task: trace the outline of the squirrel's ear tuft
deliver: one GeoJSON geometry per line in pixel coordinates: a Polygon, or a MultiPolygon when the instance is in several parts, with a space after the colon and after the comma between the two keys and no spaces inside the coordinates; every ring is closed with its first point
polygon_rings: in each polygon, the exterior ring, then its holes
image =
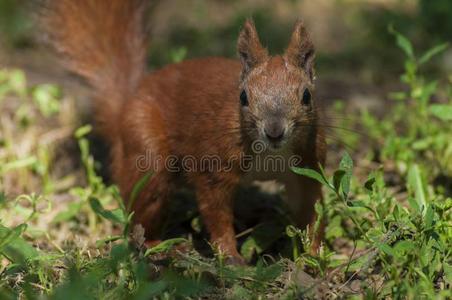
{"type": "Polygon", "coordinates": [[[245,23],[239,35],[237,46],[238,53],[244,68],[245,73],[254,67],[266,60],[268,56],[267,50],[262,46],[260,41],[254,24],[252,20],[248,19],[245,23]]]}
{"type": "Polygon", "coordinates": [[[311,80],[311,82],[314,78],[314,59],[315,55],[314,46],[304,25],[302,21],[297,21],[288,47],[286,51],[286,57],[289,63],[304,70],[311,80]]]}

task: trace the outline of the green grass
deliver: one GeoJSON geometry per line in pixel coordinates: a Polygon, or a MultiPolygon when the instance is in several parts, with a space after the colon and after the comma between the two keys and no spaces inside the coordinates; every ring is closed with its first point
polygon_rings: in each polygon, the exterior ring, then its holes
{"type": "Polygon", "coordinates": [[[313,256],[303,251],[301,245],[309,245],[310,241],[305,232],[291,225],[282,206],[275,205],[273,221],[261,222],[240,232],[240,251],[251,263],[247,267],[227,266],[221,253],[202,255],[191,245],[205,238],[198,215],[194,213],[176,219],[189,224],[190,230],[184,234],[173,237],[150,249],[143,246],[143,228],[130,226],[131,216],[123,205],[116,187],[106,184],[98,174],[98,165],[91,153],[89,138],[91,126],[80,127],[74,114],[74,101],[53,85],[28,86],[24,74],[18,70],[0,70],[0,252],[2,259],[0,270],[0,299],[151,299],[197,298],[256,299],[276,298],[281,299],[334,297],[367,299],[400,298],[446,299],[451,297],[452,269],[452,189],[452,132],[449,127],[452,120],[452,78],[429,81],[421,75],[422,68],[432,56],[441,52],[448,45],[439,45],[418,58],[406,37],[392,30],[400,47],[406,55],[405,72],[401,78],[408,88],[391,94],[391,108],[383,118],[376,118],[372,113],[364,111],[356,118],[341,125],[367,132],[365,137],[343,136],[343,141],[365,149],[365,154],[353,158],[345,152],[338,166],[319,173],[304,169],[293,169],[296,173],[316,179],[324,185],[325,203],[316,207],[317,212],[328,219],[325,241],[318,256],[313,256]],[[178,251],[183,245],[188,251],[178,251]]]}

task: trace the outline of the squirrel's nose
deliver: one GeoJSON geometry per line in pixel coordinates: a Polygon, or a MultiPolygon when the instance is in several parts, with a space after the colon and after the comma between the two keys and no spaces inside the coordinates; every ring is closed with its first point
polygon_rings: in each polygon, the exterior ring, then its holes
{"type": "Polygon", "coordinates": [[[278,142],[282,140],[284,136],[285,132],[285,128],[279,123],[273,123],[263,129],[269,141],[274,142],[278,142]]]}

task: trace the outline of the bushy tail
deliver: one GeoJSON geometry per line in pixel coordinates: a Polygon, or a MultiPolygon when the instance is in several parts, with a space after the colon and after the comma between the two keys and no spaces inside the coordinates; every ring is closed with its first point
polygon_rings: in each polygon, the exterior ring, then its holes
{"type": "Polygon", "coordinates": [[[95,93],[96,119],[103,130],[111,131],[116,123],[121,102],[135,90],[145,70],[147,36],[145,28],[147,5],[147,0],[45,0],[44,9],[42,15],[43,24],[50,37],[50,41],[63,56],[66,67],[70,70],[85,78],[93,88],[95,93]]]}

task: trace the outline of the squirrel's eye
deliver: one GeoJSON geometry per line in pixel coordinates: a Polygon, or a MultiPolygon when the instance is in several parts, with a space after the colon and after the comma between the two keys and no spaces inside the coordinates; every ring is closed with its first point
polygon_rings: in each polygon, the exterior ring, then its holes
{"type": "Polygon", "coordinates": [[[309,90],[309,89],[306,88],[303,93],[302,100],[303,105],[310,105],[311,101],[311,94],[309,90]]]}
{"type": "Polygon", "coordinates": [[[246,93],[245,90],[242,90],[242,91],[240,95],[240,101],[242,106],[248,106],[249,102],[248,104],[248,98],[246,93]]]}

